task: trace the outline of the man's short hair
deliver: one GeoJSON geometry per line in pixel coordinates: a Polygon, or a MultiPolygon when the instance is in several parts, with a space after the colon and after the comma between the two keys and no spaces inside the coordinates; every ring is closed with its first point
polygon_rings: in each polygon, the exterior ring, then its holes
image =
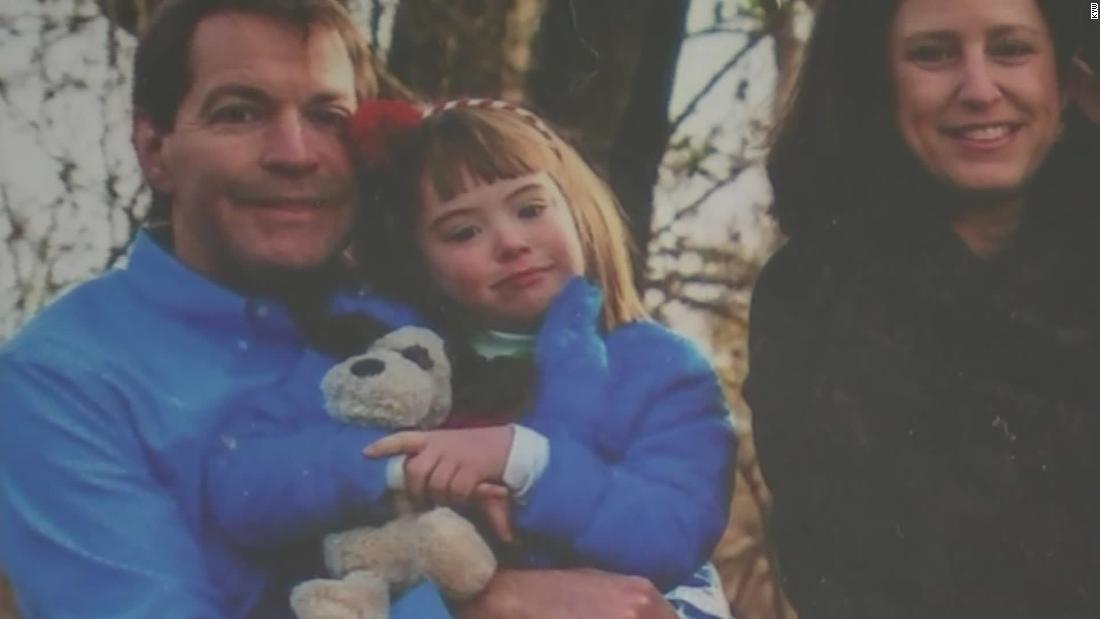
{"type": "Polygon", "coordinates": [[[133,111],[144,113],[158,129],[169,131],[173,128],[179,107],[191,85],[191,43],[197,26],[205,17],[222,12],[235,11],[272,17],[300,29],[304,38],[309,35],[311,27],[329,28],[338,33],[346,48],[356,75],[356,90],[360,98],[373,96],[377,89],[369,47],[363,31],[357,27],[339,0],[167,0],[158,9],[141,35],[135,56],[132,97],[133,111]]]}

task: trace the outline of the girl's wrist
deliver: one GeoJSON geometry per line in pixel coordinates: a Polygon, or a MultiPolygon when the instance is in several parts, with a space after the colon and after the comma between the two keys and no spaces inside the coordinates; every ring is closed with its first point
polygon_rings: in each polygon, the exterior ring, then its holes
{"type": "Polygon", "coordinates": [[[550,448],[548,439],[534,430],[517,424],[511,424],[513,431],[512,444],[508,454],[502,478],[516,500],[522,500],[545,470],[550,458],[550,448]]]}
{"type": "Polygon", "coordinates": [[[404,466],[406,459],[406,455],[402,454],[401,455],[393,456],[388,459],[386,465],[386,477],[387,487],[392,490],[405,490],[405,479],[404,466]]]}

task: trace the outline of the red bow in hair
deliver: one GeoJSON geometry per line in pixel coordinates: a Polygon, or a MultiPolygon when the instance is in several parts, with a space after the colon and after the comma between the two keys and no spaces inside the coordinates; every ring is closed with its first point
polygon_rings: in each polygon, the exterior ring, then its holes
{"type": "Polygon", "coordinates": [[[408,101],[375,99],[362,101],[349,124],[349,137],[352,145],[366,166],[373,167],[387,162],[398,140],[419,126],[422,121],[422,113],[408,101]]]}

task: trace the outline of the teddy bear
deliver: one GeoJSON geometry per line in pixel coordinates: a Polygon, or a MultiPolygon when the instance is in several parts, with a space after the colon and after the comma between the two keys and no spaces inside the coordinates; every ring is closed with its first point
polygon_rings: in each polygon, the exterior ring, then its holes
{"type": "MultiPolygon", "coordinates": [[[[328,535],[323,542],[326,569],[334,578],[308,580],[293,589],[290,600],[298,619],[383,619],[388,616],[390,592],[400,592],[426,578],[434,582],[448,599],[469,599],[484,590],[496,569],[496,560],[490,547],[468,520],[446,507],[417,512],[400,492],[394,497],[399,517],[378,527],[363,527],[328,535]]],[[[438,427],[449,414],[452,402],[451,381],[452,368],[442,339],[431,331],[417,327],[406,327],[390,332],[374,342],[365,353],[352,356],[329,370],[321,383],[329,413],[343,422],[398,429],[438,427]]]]}

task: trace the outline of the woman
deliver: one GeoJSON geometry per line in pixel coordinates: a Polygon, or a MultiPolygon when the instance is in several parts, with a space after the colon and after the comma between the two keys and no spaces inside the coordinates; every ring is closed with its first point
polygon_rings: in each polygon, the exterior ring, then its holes
{"type": "Polygon", "coordinates": [[[1057,0],[826,0],[820,8],[800,84],[774,147],[770,168],[776,198],[775,212],[790,241],[769,262],[755,289],[752,312],[750,373],[746,387],[762,469],[775,497],[769,526],[788,593],[803,617],[1100,617],[1100,449],[1100,298],[1090,213],[1076,184],[1085,182],[1068,140],[1061,139],[1064,76],[1074,43],[1069,33],[1082,16],[1060,14],[1057,0]]]}

